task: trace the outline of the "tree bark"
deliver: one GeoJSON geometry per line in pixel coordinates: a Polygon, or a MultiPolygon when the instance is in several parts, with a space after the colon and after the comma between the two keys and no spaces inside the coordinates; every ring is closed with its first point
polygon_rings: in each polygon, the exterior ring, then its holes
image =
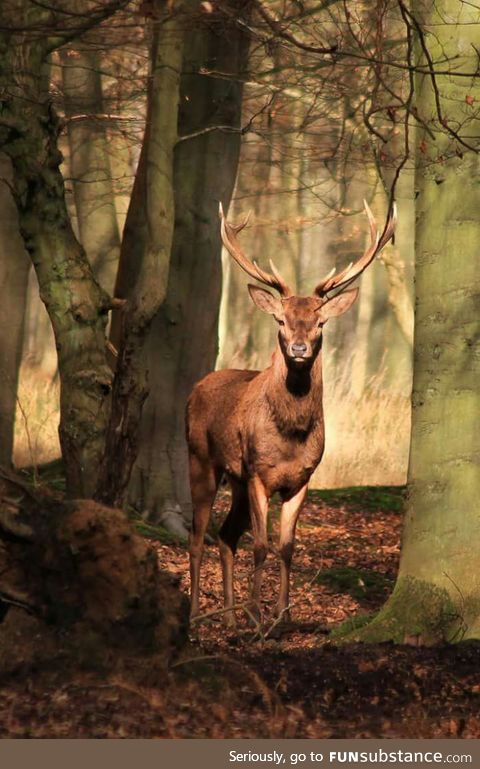
{"type": "MultiPolygon", "coordinates": [[[[89,500],[66,500],[34,492],[13,474],[0,468],[0,619],[4,619],[0,647],[0,668],[15,658],[19,644],[36,645],[36,665],[61,652],[62,659],[108,667],[137,653],[159,652],[158,663],[168,662],[169,650],[185,638],[186,602],[176,585],[159,570],[157,553],[135,534],[124,512],[89,500]]],[[[43,67],[47,50],[54,43],[38,35],[38,28],[51,21],[50,11],[37,4],[14,2],[15,17],[2,20],[3,29],[21,19],[31,24],[35,34],[20,33],[0,36],[3,56],[0,61],[3,108],[0,118],[0,141],[14,168],[14,192],[22,235],[38,275],[41,294],[54,326],[62,388],[62,419],[60,433],[70,495],[87,496],[93,491],[103,450],[111,377],[105,354],[105,319],[111,300],[95,281],[85,253],[74,236],[65,205],[57,144],[58,123],[51,109],[43,67]]],[[[149,291],[148,278],[155,274],[152,268],[148,276],[139,275],[138,286],[143,303],[133,319],[140,325],[151,312],[155,291],[149,291]]],[[[162,230],[162,209],[156,196],[151,196],[148,223],[149,231],[162,230]]],[[[147,251],[147,267],[165,263],[161,253],[147,251]]],[[[173,64],[167,58],[165,70],[173,64]]],[[[154,191],[161,196],[164,189],[154,191]]]]}
{"type": "Polygon", "coordinates": [[[96,277],[103,288],[109,293],[113,292],[118,264],[120,242],[105,122],[102,118],[104,112],[100,68],[100,58],[97,51],[86,43],[82,45],[73,45],[61,50],[62,80],[70,155],[69,168],[72,179],[78,226],[79,238],[87,254],[96,277]]]}
{"type": "Polygon", "coordinates": [[[30,265],[19,230],[18,216],[11,190],[13,180],[10,159],[5,155],[0,153],[0,211],[2,212],[0,220],[0,327],[1,331],[0,336],[0,465],[7,466],[11,465],[14,433],[18,378],[23,342],[23,334],[28,276],[30,265]]]}
{"type": "MultiPolygon", "coordinates": [[[[478,497],[480,486],[480,354],[480,278],[478,270],[478,244],[480,237],[480,214],[473,182],[480,174],[479,154],[466,151],[441,126],[430,77],[417,75],[417,109],[435,130],[436,139],[434,143],[420,130],[417,145],[416,288],[412,438],[409,471],[409,493],[399,575],[393,594],[378,616],[359,635],[365,640],[381,641],[389,639],[418,644],[480,637],[480,576],[475,566],[480,546],[480,528],[478,524],[478,497]]],[[[442,0],[434,5],[416,3],[415,12],[427,30],[435,30],[427,39],[434,60],[456,56],[456,66],[463,71],[476,66],[475,39],[478,28],[478,10],[447,0],[442,0]],[[455,16],[455,25],[444,22],[455,16]]],[[[480,84],[451,77],[442,79],[442,99],[448,106],[449,124],[463,126],[464,135],[473,134],[469,100],[480,100],[480,84]]]]}
{"type": "MultiPolygon", "coordinates": [[[[149,371],[150,391],[142,414],[140,452],[133,472],[129,495],[130,502],[154,520],[162,520],[175,528],[176,513],[180,509],[189,514],[190,502],[184,420],[186,400],[195,382],[213,368],[217,352],[217,327],[221,288],[221,245],[218,214],[219,200],[228,208],[235,180],[239,152],[242,87],[239,77],[245,64],[248,43],[243,32],[223,14],[215,12],[201,16],[187,33],[183,63],[179,120],[180,140],[176,147],[174,173],[176,217],[167,295],[164,304],[154,320],[149,334],[144,365],[149,371]],[[206,76],[200,72],[201,67],[232,73],[232,79],[206,76]],[[215,126],[224,126],[219,130],[208,130],[215,126]]],[[[235,15],[242,14],[246,3],[236,1],[229,4],[235,15]]]]}
{"type": "MultiPolygon", "coordinates": [[[[59,124],[51,106],[45,62],[49,46],[44,38],[36,34],[2,32],[3,49],[0,76],[5,93],[0,131],[3,150],[11,159],[14,171],[14,187],[21,232],[37,274],[41,295],[51,318],[58,352],[61,386],[61,417],[59,430],[69,493],[74,496],[90,496],[94,490],[103,448],[112,376],[105,357],[105,328],[109,299],[96,282],[83,249],[75,238],[65,204],[63,180],[59,168],[61,157],[57,145],[59,124]]],[[[6,29],[7,22],[25,18],[33,25],[41,25],[50,19],[50,12],[23,0],[8,6],[13,17],[4,19],[6,29]]]]}
{"type": "MultiPolygon", "coordinates": [[[[267,349],[255,349],[253,336],[258,336],[258,323],[262,329],[262,321],[266,319],[268,332],[271,318],[265,318],[256,308],[252,302],[246,286],[251,280],[233,261],[228,253],[223,249],[223,289],[220,313],[220,349],[217,364],[219,368],[262,368],[262,356],[269,356],[267,339],[267,349]]],[[[269,161],[270,153],[262,136],[255,136],[248,139],[242,144],[234,198],[239,198],[238,204],[235,199],[228,217],[233,221],[244,218],[247,211],[253,212],[252,222],[242,233],[242,249],[253,258],[261,257],[261,264],[267,264],[265,249],[268,240],[265,236],[265,227],[258,227],[258,222],[265,218],[266,208],[263,190],[268,189],[268,184],[270,169],[269,161]],[[244,197],[249,201],[244,204],[244,197]]]]}
{"type": "Polygon", "coordinates": [[[112,415],[107,436],[107,444],[97,496],[110,504],[122,507],[139,444],[139,428],[143,404],[147,394],[147,373],[143,360],[144,345],[150,325],[166,295],[171,256],[174,222],[173,158],[177,137],[178,108],[180,96],[180,81],[186,24],[192,23],[188,3],[175,5],[173,14],[159,2],[155,6],[156,17],[153,23],[151,57],[151,73],[149,85],[146,129],[125,227],[115,292],[116,296],[127,299],[126,309],[116,313],[112,319],[111,340],[118,353],[112,403],[112,415]]]}

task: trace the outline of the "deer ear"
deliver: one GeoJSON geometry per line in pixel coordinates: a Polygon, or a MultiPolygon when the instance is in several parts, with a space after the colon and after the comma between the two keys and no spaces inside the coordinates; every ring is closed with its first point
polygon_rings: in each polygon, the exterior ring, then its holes
{"type": "Polygon", "coordinates": [[[328,300],[321,306],[320,313],[320,320],[324,322],[332,317],[336,317],[344,313],[352,306],[358,295],[360,289],[356,288],[341,293],[338,295],[328,300]]]}
{"type": "Polygon", "coordinates": [[[278,316],[283,314],[283,308],[280,300],[268,291],[253,284],[248,284],[248,288],[251,298],[258,308],[267,313],[278,316]]]}

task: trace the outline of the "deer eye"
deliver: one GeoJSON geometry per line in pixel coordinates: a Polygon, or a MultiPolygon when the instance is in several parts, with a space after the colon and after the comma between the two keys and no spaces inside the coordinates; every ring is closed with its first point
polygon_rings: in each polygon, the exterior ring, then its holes
{"type": "Polygon", "coordinates": [[[283,320],[278,320],[279,325],[283,327],[284,325],[285,327],[285,324],[283,320]]]}

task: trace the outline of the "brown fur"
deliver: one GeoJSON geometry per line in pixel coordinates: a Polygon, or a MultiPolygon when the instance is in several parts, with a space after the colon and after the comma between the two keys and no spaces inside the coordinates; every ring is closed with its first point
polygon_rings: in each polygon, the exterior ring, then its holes
{"type": "MultiPolygon", "coordinates": [[[[261,309],[274,315],[279,324],[279,344],[273,356],[271,366],[264,371],[224,370],[209,374],[195,386],[187,405],[187,438],[189,449],[191,486],[194,515],[190,546],[192,593],[192,616],[197,615],[199,603],[199,573],[205,532],[218,484],[224,474],[232,486],[232,507],[220,531],[219,540],[224,582],[225,608],[233,608],[233,559],[239,538],[250,523],[253,529],[255,566],[252,595],[255,609],[259,606],[262,570],[267,550],[267,516],[269,498],[278,491],[283,501],[280,526],[281,584],[277,612],[288,612],[288,586],[296,523],[310,477],[321,459],[324,448],[324,427],[322,403],[322,366],[321,361],[322,327],[328,317],[344,312],[356,298],[357,291],[347,292],[327,302],[314,298],[291,297],[278,299],[263,289],[249,286],[252,298],[261,309]]],[[[227,623],[234,623],[233,612],[226,612],[227,623]]]]}

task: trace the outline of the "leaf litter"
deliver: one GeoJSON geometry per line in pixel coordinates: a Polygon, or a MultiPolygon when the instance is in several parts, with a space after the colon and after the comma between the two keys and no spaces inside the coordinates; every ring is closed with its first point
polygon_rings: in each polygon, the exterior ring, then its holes
{"type": "MultiPolygon", "coordinates": [[[[252,738],[256,737],[327,738],[411,738],[480,737],[480,644],[473,642],[431,648],[360,644],[338,645],[329,634],[344,621],[361,622],[380,608],[393,586],[398,565],[403,488],[357,488],[342,491],[311,492],[300,517],[292,572],[291,623],[274,623],[273,610],[278,590],[278,561],[276,557],[279,505],[273,503],[263,594],[264,615],[262,625],[253,626],[248,611],[248,592],[252,569],[252,536],[247,532],[237,552],[235,582],[238,628],[228,632],[223,623],[221,571],[217,546],[207,545],[202,568],[201,621],[192,626],[188,643],[165,672],[155,667],[155,659],[131,660],[113,671],[78,668],[52,658],[50,664],[28,664],[0,677],[0,738],[252,738]]],[[[188,556],[185,546],[161,537],[155,543],[161,566],[177,578],[180,588],[188,593],[188,556]]],[[[229,493],[221,490],[215,506],[210,534],[214,536],[229,506],[229,493]]]]}

